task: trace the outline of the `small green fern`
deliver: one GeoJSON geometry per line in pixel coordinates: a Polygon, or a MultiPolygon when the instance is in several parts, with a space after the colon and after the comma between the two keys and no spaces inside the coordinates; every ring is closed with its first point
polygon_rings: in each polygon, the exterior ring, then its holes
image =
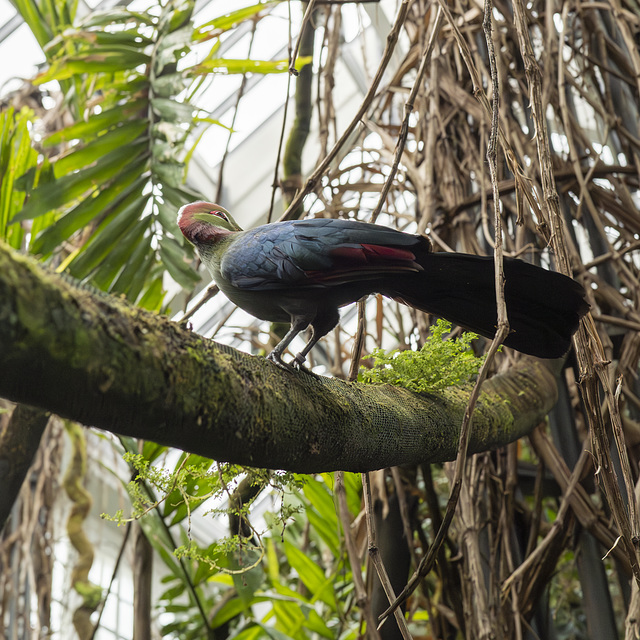
{"type": "Polygon", "coordinates": [[[456,340],[447,340],[444,336],[451,331],[451,322],[439,319],[422,347],[419,351],[397,349],[387,353],[382,349],[375,349],[371,355],[364,357],[373,359],[374,365],[372,369],[361,368],[358,377],[359,381],[369,384],[389,384],[406,388],[416,392],[433,392],[452,386],[460,386],[470,381],[478,372],[486,356],[476,357],[469,344],[479,335],[467,331],[456,340]]]}

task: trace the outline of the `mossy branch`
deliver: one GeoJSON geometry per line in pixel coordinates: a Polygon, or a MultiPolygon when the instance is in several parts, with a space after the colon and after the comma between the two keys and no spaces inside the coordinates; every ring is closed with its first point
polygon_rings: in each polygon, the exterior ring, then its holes
{"type": "MultiPolygon", "coordinates": [[[[262,358],[246,355],[203,338],[162,317],[128,305],[124,300],[78,288],[41,268],[38,264],[0,244],[0,351],[4,360],[0,372],[0,396],[48,410],[79,422],[124,435],[147,439],[219,460],[266,468],[278,468],[307,473],[334,470],[364,471],[407,463],[441,462],[455,457],[460,426],[470,391],[454,388],[423,395],[388,386],[371,386],[283,371],[262,358]]],[[[476,452],[503,445],[525,435],[542,420],[557,400],[555,377],[539,362],[524,359],[521,364],[486,382],[475,416],[470,451],[476,452]]]]}

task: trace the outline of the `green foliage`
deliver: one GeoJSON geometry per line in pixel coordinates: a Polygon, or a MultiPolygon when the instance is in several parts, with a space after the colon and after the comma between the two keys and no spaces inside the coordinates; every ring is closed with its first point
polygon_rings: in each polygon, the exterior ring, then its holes
{"type": "MultiPolygon", "coordinates": [[[[219,57],[220,37],[245,19],[254,19],[275,2],[265,2],[233,11],[197,27],[191,20],[196,0],[148,0],[135,11],[122,8],[92,12],[78,20],[74,0],[51,4],[40,0],[13,0],[17,9],[33,30],[47,57],[48,65],[33,81],[38,86],[56,81],[63,92],[63,104],[73,123],[44,137],[39,148],[52,157],[50,170],[46,160],[37,167],[30,140],[24,119],[15,122],[11,141],[4,134],[7,124],[0,121],[0,164],[9,157],[15,168],[2,183],[2,190],[10,192],[13,182],[23,174],[25,187],[14,192],[11,203],[0,203],[0,231],[18,248],[28,220],[32,227],[28,249],[79,279],[153,310],[161,310],[164,293],[162,279],[166,271],[181,286],[190,290],[200,278],[189,262],[193,250],[176,228],[176,210],[186,202],[203,197],[183,186],[187,163],[207,126],[220,126],[194,102],[213,73],[285,73],[288,61],[228,60],[219,57]],[[189,55],[196,46],[199,54],[189,55]]],[[[16,118],[9,112],[4,119],[16,118]]]]}
{"type": "MultiPolygon", "coordinates": [[[[175,452],[153,443],[146,443],[139,454],[135,440],[122,437],[121,441],[128,453],[124,456],[137,476],[129,486],[141,527],[167,568],[158,607],[167,614],[162,631],[164,637],[184,639],[210,637],[212,630],[229,625],[228,637],[244,638],[357,638],[360,623],[358,609],[349,605],[352,582],[351,569],[346,559],[334,497],[334,474],[307,476],[222,465],[200,457],[175,452]],[[242,516],[252,532],[250,539],[235,535],[222,536],[207,546],[199,546],[189,532],[196,508],[203,517],[226,518],[230,513],[242,516]],[[279,497],[275,509],[264,514],[265,522],[258,527],[252,524],[251,508],[256,495],[238,508],[232,497],[240,482],[247,478],[262,491],[267,490],[279,497]],[[201,503],[204,496],[211,498],[206,504],[201,503]]],[[[361,484],[359,474],[345,474],[344,480],[348,508],[354,518],[361,507],[361,484]]],[[[110,520],[126,521],[120,513],[110,520]]]]}
{"type": "Polygon", "coordinates": [[[26,237],[25,229],[19,224],[10,222],[23,207],[27,197],[27,193],[32,187],[32,183],[38,180],[40,173],[36,168],[38,155],[32,147],[29,126],[34,113],[24,107],[19,113],[12,108],[0,113],[0,238],[6,242],[15,249],[22,249],[26,237]],[[19,179],[26,174],[30,174],[30,180],[19,179]]]}
{"type": "MultiPolygon", "coordinates": [[[[140,518],[156,508],[161,509],[162,516],[170,526],[181,522],[188,517],[193,509],[209,498],[220,499],[222,495],[229,492],[229,486],[243,469],[233,465],[218,464],[211,460],[194,454],[182,453],[175,465],[168,466],[154,463],[157,459],[157,449],[150,457],[128,450],[122,457],[138,475],[128,483],[127,488],[131,501],[132,511],[131,516],[125,517],[121,511],[112,516],[102,514],[103,518],[123,524],[131,520],[140,518]]],[[[260,471],[256,470],[254,480],[256,484],[265,482],[260,471]]]]}
{"type": "Polygon", "coordinates": [[[53,39],[55,35],[60,33],[67,27],[71,25],[77,10],[77,0],[59,0],[55,2],[31,0],[10,0],[28,26],[40,46],[44,47],[53,39]]]}
{"type": "Polygon", "coordinates": [[[419,351],[407,350],[395,350],[388,353],[381,349],[375,349],[373,353],[365,358],[372,358],[374,362],[373,369],[361,368],[359,375],[359,381],[370,384],[389,384],[406,388],[416,392],[433,392],[452,386],[460,386],[470,381],[478,372],[484,361],[484,357],[476,357],[471,348],[471,342],[478,337],[475,333],[465,332],[456,340],[449,340],[445,337],[451,330],[451,322],[439,319],[422,347],[419,351]]]}

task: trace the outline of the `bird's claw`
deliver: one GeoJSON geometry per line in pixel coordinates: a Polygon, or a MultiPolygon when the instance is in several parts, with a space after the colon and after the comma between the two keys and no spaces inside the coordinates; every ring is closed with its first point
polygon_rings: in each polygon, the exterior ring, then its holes
{"type": "Polygon", "coordinates": [[[283,361],[281,355],[277,353],[271,352],[265,357],[267,359],[279,368],[292,373],[301,371],[310,375],[317,376],[311,370],[304,366],[306,358],[300,354],[296,355],[294,359],[289,363],[283,361]]]}
{"type": "Polygon", "coordinates": [[[301,371],[311,376],[320,377],[310,369],[302,364],[306,361],[306,357],[301,355],[302,354],[297,354],[297,355],[292,362],[292,366],[298,371],[301,371]]]}
{"type": "Polygon", "coordinates": [[[280,355],[272,352],[265,356],[267,360],[271,362],[279,368],[286,371],[292,372],[297,370],[291,365],[283,361],[280,355]]]}

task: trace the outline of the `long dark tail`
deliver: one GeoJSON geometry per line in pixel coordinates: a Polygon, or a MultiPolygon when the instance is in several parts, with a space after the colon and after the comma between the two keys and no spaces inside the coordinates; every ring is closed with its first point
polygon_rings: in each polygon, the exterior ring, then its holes
{"type": "MultiPolygon", "coordinates": [[[[580,318],[587,312],[589,306],[584,299],[585,291],[580,284],[564,275],[546,270],[516,259],[504,258],[505,282],[505,296],[510,333],[503,344],[524,353],[544,358],[560,357],[569,349],[572,334],[577,330],[580,318]]],[[[399,298],[412,306],[437,315],[488,338],[492,338],[495,334],[497,319],[493,258],[464,254],[430,252],[419,257],[424,271],[416,276],[397,280],[393,297],[399,298]]]]}

